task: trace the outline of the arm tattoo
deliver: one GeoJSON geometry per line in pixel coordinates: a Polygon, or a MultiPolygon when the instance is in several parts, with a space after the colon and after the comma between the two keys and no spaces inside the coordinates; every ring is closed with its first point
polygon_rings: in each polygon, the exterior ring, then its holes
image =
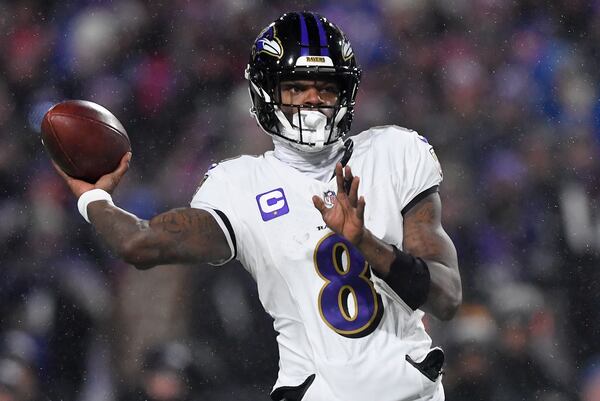
{"type": "Polygon", "coordinates": [[[214,261],[216,256],[230,253],[227,242],[221,229],[213,217],[205,210],[189,208],[182,208],[169,211],[153,218],[150,222],[150,228],[155,233],[158,253],[163,261],[170,258],[181,259],[197,259],[198,255],[205,255],[209,257],[208,261],[214,261]]]}
{"type": "Polygon", "coordinates": [[[445,236],[440,222],[441,218],[439,200],[431,196],[428,196],[412,208],[405,216],[404,233],[404,247],[406,251],[411,253],[415,256],[437,259],[444,254],[444,241],[440,241],[440,235],[445,236]]]}
{"type": "Polygon", "coordinates": [[[405,216],[404,225],[404,236],[403,243],[405,251],[410,253],[414,256],[422,258],[426,263],[429,269],[431,279],[429,297],[423,308],[439,318],[445,320],[452,318],[461,302],[462,292],[456,250],[450,238],[443,228],[441,222],[441,203],[438,193],[428,196],[415,205],[405,216]]]}
{"type": "Polygon", "coordinates": [[[191,223],[191,218],[181,215],[181,213],[174,213],[166,215],[159,217],[159,223],[162,228],[167,232],[173,234],[180,234],[183,230],[182,225],[186,223],[186,218],[189,226],[191,223]]]}
{"type": "Polygon", "coordinates": [[[145,268],[161,264],[214,262],[226,259],[231,253],[227,240],[220,227],[211,214],[204,210],[189,208],[181,208],[172,210],[154,217],[148,222],[102,202],[94,202],[88,208],[88,213],[97,231],[109,246],[113,250],[129,263],[145,268]]]}
{"type": "Polygon", "coordinates": [[[207,214],[191,213],[186,209],[176,209],[172,211],[162,214],[151,220],[150,225],[162,228],[165,231],[170,234],[181,234],[186,232],[195,231],[201,232],[206,230],[210,227],[207,220],[211,217],[207,214]]]}

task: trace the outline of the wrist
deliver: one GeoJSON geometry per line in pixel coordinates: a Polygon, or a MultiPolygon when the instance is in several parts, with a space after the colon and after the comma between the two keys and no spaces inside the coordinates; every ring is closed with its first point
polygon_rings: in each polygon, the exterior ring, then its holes
{"type": "Polygon", "coordinates": [[[363,227],[361,231],[355,238],[353,242],[353,245],[359,249],[367,243],[372,234],[367,228],[363,227]]]}
{"type": "Polygon", "coordinates": [[[89,223],[90,223],[87,211],[89,204],[96,201],[105,201],[109,204],[114,206],[114,204],[111,195],[107,192],[101,189],[96,188],[85,192],[79,197],[77,204],[78,209],[83,218],[89,223]]]}
{"type": "Polygon", "coordinates": [[[422,259],[400,250],[396,247],[392,246],[395,257],[390,266],[386,275],[374,270],[374,274],[387,283],[405,302],[410,307],[415,310],[424,304],[427,300],[429,293],[431,278],[428,266],[422,259]]]}

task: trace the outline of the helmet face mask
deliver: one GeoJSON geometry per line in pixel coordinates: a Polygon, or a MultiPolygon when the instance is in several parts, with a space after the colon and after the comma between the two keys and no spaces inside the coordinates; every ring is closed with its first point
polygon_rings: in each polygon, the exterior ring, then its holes
{"type": "Polygon", "coordinates": [[[286,140],[293,146],[305,151],[317,151],[328,145],[333,144],[349,130],[353,115],[353,110],[361,72],[355,61],[351,46],[341,30],[321,16],[311,13],[290,13],[284,15],[261,32],[254,43],[250,60],[246,72],[253,106],[251,112],[263,130],[271,135],[280,137],[286,140]],[[282,102],[282,84],[296,81],[325,82],[334,82],[337,89],[337,101],[317,104],[291,104],[282,102]]]}

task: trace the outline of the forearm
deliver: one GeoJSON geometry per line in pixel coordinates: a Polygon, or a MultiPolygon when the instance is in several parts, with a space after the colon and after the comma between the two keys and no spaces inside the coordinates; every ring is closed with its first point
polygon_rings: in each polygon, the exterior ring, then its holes
{"type": "Polygon", "coordinates": [[[442,320],[448,320],[453,317],[462,301],[462,290],[456,250],[450,238],[441,226],[422,228],[417,232],[411,227],[406,227],[404,242],[404,251],[419,257],[427,264],[430,275],[430,281],[429,295],[425,304],[422,309],[442,320]]]}
{"type": "Polygon", "coordinates": [[[431,260],[423,259],[427,265],[429,269],[431,280],[428,299],[422,309],[432,314],[441,320],[450,320],[455,314],[462,301],[462,294],[461,281],[459,276],[458,267],[449,266],[448,264],[431,260]]]}
{"type": "Polygon", "coordinates": [[[382,240],[373,235],[370,231],[366,230],[362,240],[357,245],[365,257],[372,268],[374,275],[383,280],[404,302],[409,307],[413,310],[422,308],[429,296],[431,283],[431,279],[428,266],[422,259],[401,250],[397,247],[386,243],[382,240]]]}
{"type": "Polygon", "coordinates": [[[118,168],[112,173],[102,176],[94,185],[68,176],[57,167],[58,173],[62,176],[73,193],[78,199],[78,208],[83,217],[92,224],[100,236],[112,251],[126,262],[139,268],[144,269],[163,264],[193,264],[206,262],[217,263],[227,261],[234,253],[233,246],[221,227],[209,211],[189,207],[174,209],[153,217],[150,221],[144,220],[113,205],[110,195],[127,170],[132,153],[127,153],[121,160],[118,168]]]}
{"type": "MultiPolygon", "coordinates": [[[[442,320],[448,320],[454,315],[461,301],[462,293],[455,251],[449,240],[445,241],[442,235],[442,246],[438,243],[429,247],[416,247],[410,250],[399,251],[409,255],[405,259],[410,261],[412,257],[419,258],[424,262],[429,273],[429,285],[424,296],[425,303],[420,307],[442,320]]],[[[370,231],[365,229],[365,233],[358,247],[361,252],[376,274],[385,280],[390,274],[392,268],[412,269],[414,267],[408,264],[400,265],[396,262],[396,255],[392,246],[374,235],[370,231]]],[[[415,297],[420,298],[419,294],[399,294],[406,301],[415,297]]],[[[401,272],[403,276],[409,276],[408,272],[401,272]]],[[[410,287],[413,283],[407,283],[410,287]]]]}
{"type": "Polygon", "coordinates": [[[430,281],[431,283],[428,267],[422,260],[400,250],[396,247],[388,244],[368,232],[366,237],[359,245],[373,268],[373,274],[383,280],[404,302],[409,307],[413,310],[419,309],[426,302],[429,295],[430,281]]]}
{"type": "Polygon", "coordinates": [[[405,215],[404,224],[403,250],[422,259],[428,266],[431,281],[427,301],[422,309],[442,320],[448,320],[453,317],[462,301],[462,290],[456,250],[452,241],[441,225],[441,202],[438,194],[433,194],[424,199],[405,215]]]}
{"type": "Polygon", "coordinates": [[[189,264],[218,262],[225,261],[231,254],[231,250],[223,232],[211,214],[204,210],[189,208],[174,209],[153,217],[150,221],[143,220],[104,201],[97,201],[89,204],[87,209],[89,219],[101,237],[114,252],[125,261],[141,269],[146,269],[157,265],[178,263],[189,264]]]}
{"type": "Polygon", "coordinates": [[[356,245],[369,264],[379,275],[383,277],[387,276],[390,270],[390,267],[395,258],[394,250],[391,245],[375,236],[371,231],[365,228],[363,236],[360,243],[356,245]]]}
{"type": "Polygon", "coordinates": [[[88,218],[96,231],[102,239],[115,254],[129,262],[132,245],[131,243],[142,231],[147,229],[149,225],[149,221],[141,219],[134,215],[110,204],[106,201],[101,201],[90,202],[87,208],[88,214],[88,218]]]}

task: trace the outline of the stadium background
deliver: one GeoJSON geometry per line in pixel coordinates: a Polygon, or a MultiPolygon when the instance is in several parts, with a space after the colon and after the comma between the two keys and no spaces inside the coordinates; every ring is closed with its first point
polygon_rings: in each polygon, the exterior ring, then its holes
{"type": "Polygon", "coordinates": [[[448,400],[600,400],[598,267],[600,241],[599,186],[600,93],[599,89],[600,1],[571,0],[566,2],[488,0],[264,1],[224,0],[196,1],[14,1],[0,0],[0,375],[0,400],[135,400],[153,371],[169,379],[168,371],[188,382],[189,400],[265,400],[276,375],[276,347],[270,319],[262,312],[251,277],[234,262],[220,270],[209,266],[165,267],[141,273],[113,258],[77,212],[73,198],[52,168],[39,139],[39,121],[51,103],[70,98],[94,100],[114,112],[128,129],[134,152],[130,171],[114,197],[119,205],[143,217],[187,204],[210,163],[242,153],[261,153],[271,144],[248,114],[249,101],[243,73],[252,41],[261,28],[284,11],[306,9],[320,12],[345,29],[363,70],[353,134],[372,125],[396,124],[419,130],[435,147],[446,173],[442,188],[445,226],[458,247],[464,290],[464,307],[449,325],[427,320],[435,344],[447,349],[445,384],[448,400]]]}

